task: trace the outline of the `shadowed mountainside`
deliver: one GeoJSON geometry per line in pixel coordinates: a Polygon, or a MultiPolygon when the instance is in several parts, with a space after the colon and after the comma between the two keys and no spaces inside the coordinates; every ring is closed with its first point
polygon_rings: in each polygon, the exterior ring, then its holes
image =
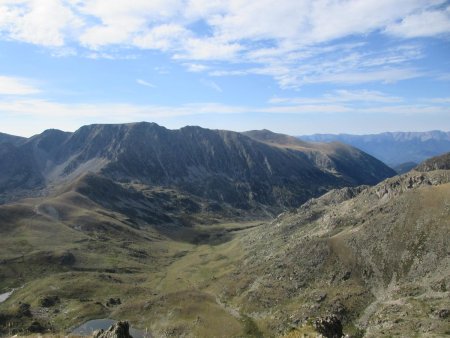
{"type": "Polygon", "coordinates": [[[132,183],[170,188],[202,198],[229,204],[238,209],[268,208],[274,210],[296,206],[310,198],[333,188],[350,185],[373,184],[394,174],[389,168],[361,151],[347,146],[336,144],[311,149],[296,147],[281,147],[276,144],[264,142],[240,133],[218,130],[210,130],[197,127],[185,127],[178,130],[169,130],[152,123],[136,123],[116,125],[96,125],[84,126],[72,134],[56,130],[48,130],[17,145],[10,143],[0,144],[3,161],[0,168],[0,190],[4,201],[26,196],[24,189],[34,189],[38,192],[69,182],[88,172],[96,173],[121,184],[132,183]]]}
{"type": "Polygon", "coordinates": [[[16,145],[18,145],[26,141],[27,140],[26,138],[12,135],[3,133],[0,132],[0,144],[5,143],[10,143],[16,145]]]}

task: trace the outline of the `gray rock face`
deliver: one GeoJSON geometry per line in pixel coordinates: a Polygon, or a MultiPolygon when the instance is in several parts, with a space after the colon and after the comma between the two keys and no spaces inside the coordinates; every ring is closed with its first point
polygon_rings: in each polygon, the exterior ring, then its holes
{"type": "Polygon", "coordinates": [[[93,338],[132,338],[132,337],[129,333],[129,323],[126,321],[119,321],[111,326],[110,328],[105,331],[103,329],[95,331],[93,335],[93,338]]]}

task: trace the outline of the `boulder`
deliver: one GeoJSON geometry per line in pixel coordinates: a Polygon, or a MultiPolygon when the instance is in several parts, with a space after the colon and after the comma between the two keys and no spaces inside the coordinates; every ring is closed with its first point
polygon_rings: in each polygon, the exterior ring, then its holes
{"type": "Polygon", "coordinates": [[[450,310],[448,309],[442,309],[436,312],[437,316],[441,319],[445,319],[449,317],[450,315],[450,310]]]}
{"type": "Polygon", "coordinates": [[[93,338],[133,338],[129,333],[129,323],[126,321],[119,321],[111,326],[110,328],[105,331],[103,329],[95,331],[93,335],[93,338]]]}
{"type": "Polygon", "coordinates": [[[108,306],[109,307],[119,305],[121,304],[121,302],[120,298],[111,298],[107,301],[106,306],[108,306]]]}

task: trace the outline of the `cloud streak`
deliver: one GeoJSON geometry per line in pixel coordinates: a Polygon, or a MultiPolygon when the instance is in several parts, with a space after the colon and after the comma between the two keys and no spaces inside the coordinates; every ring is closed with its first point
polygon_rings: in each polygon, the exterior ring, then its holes
{"type": "Polygon", "coordinates": [[[136,79],[136,83],[142,86],[153,88],[155,88],[155,85],[151,83],[149,83],[149,82],[142,79],[136,79]]]}
{"type": "Polygon", "coordinates": [[[129,120],[151,120],[155,118],[162,118],[208,114],[236,114],[257,113],[280,114],[333,114],[337,113],[374,114],[378,113],[397,114],[450,114],[449,98],[421,99],[415,104],[404,104],[401,98],[389,96],[379,92],[365,91],[357,92],[337,91],[326,95],[322,98],[272,98],[267,106],[250,106],[228,105],[212,102],[183,104],[178,106],[150,105],[141,105],[125,103],[113,104],[102,103],[92,104],[67,104],[49,100],[28,98],[17,99],[12,96],[0,101],[0,112],[4,117],[25,118],[100,118],[107,122],[129,120]],[[378,105],[362,106],[353,105],[362,100],[379,103],[378,105]]]}
{"type": "Polygon", "coordinates": [[[211,80],[206,80],[204,79],[200,82],[202,82],[202,84],[212,89],[217,92],[222,93],[223,91],[223,89],[215,82],[211,80]]]}
{"type": "Polygon", "coordinates": [[[40,90],[31,83],[31,80],[15,77],[4,76],[0,76],[0,95],[30,95],[40,93],[40,90]]]}
{"type": "Polygon", "coordinates": [[[344,102],[349,103],[361,103],[361,102],[370,104],[379,103],[400,103],[404,100],[400,97],[392,96],[378,91],[368,90],[355,90],[339,89],[328,93],[320,97],[313,98],[303,97],[295,97],[291,98],[283,97],[275,97],[269,100],[269,104],[284,105],[311,104],[328,103],[340,103],[344,102]]]}

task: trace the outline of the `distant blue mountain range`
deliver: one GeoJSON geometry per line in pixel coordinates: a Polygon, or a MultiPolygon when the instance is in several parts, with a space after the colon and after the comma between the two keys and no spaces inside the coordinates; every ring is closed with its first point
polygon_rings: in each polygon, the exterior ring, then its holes
{"type": "Polygon", "coordinates": [[[321,142],[329,142],[338,141],[356,147],[377,158],[393,168],[401,171],[412,167],[428,158],[450,151],[450,132],[438,131],[429,131],[427,132],[387,132],[378,134],[362,135],[338,134],[319,134],[300,136],[298,138],[306,141],[321,142]]]}

